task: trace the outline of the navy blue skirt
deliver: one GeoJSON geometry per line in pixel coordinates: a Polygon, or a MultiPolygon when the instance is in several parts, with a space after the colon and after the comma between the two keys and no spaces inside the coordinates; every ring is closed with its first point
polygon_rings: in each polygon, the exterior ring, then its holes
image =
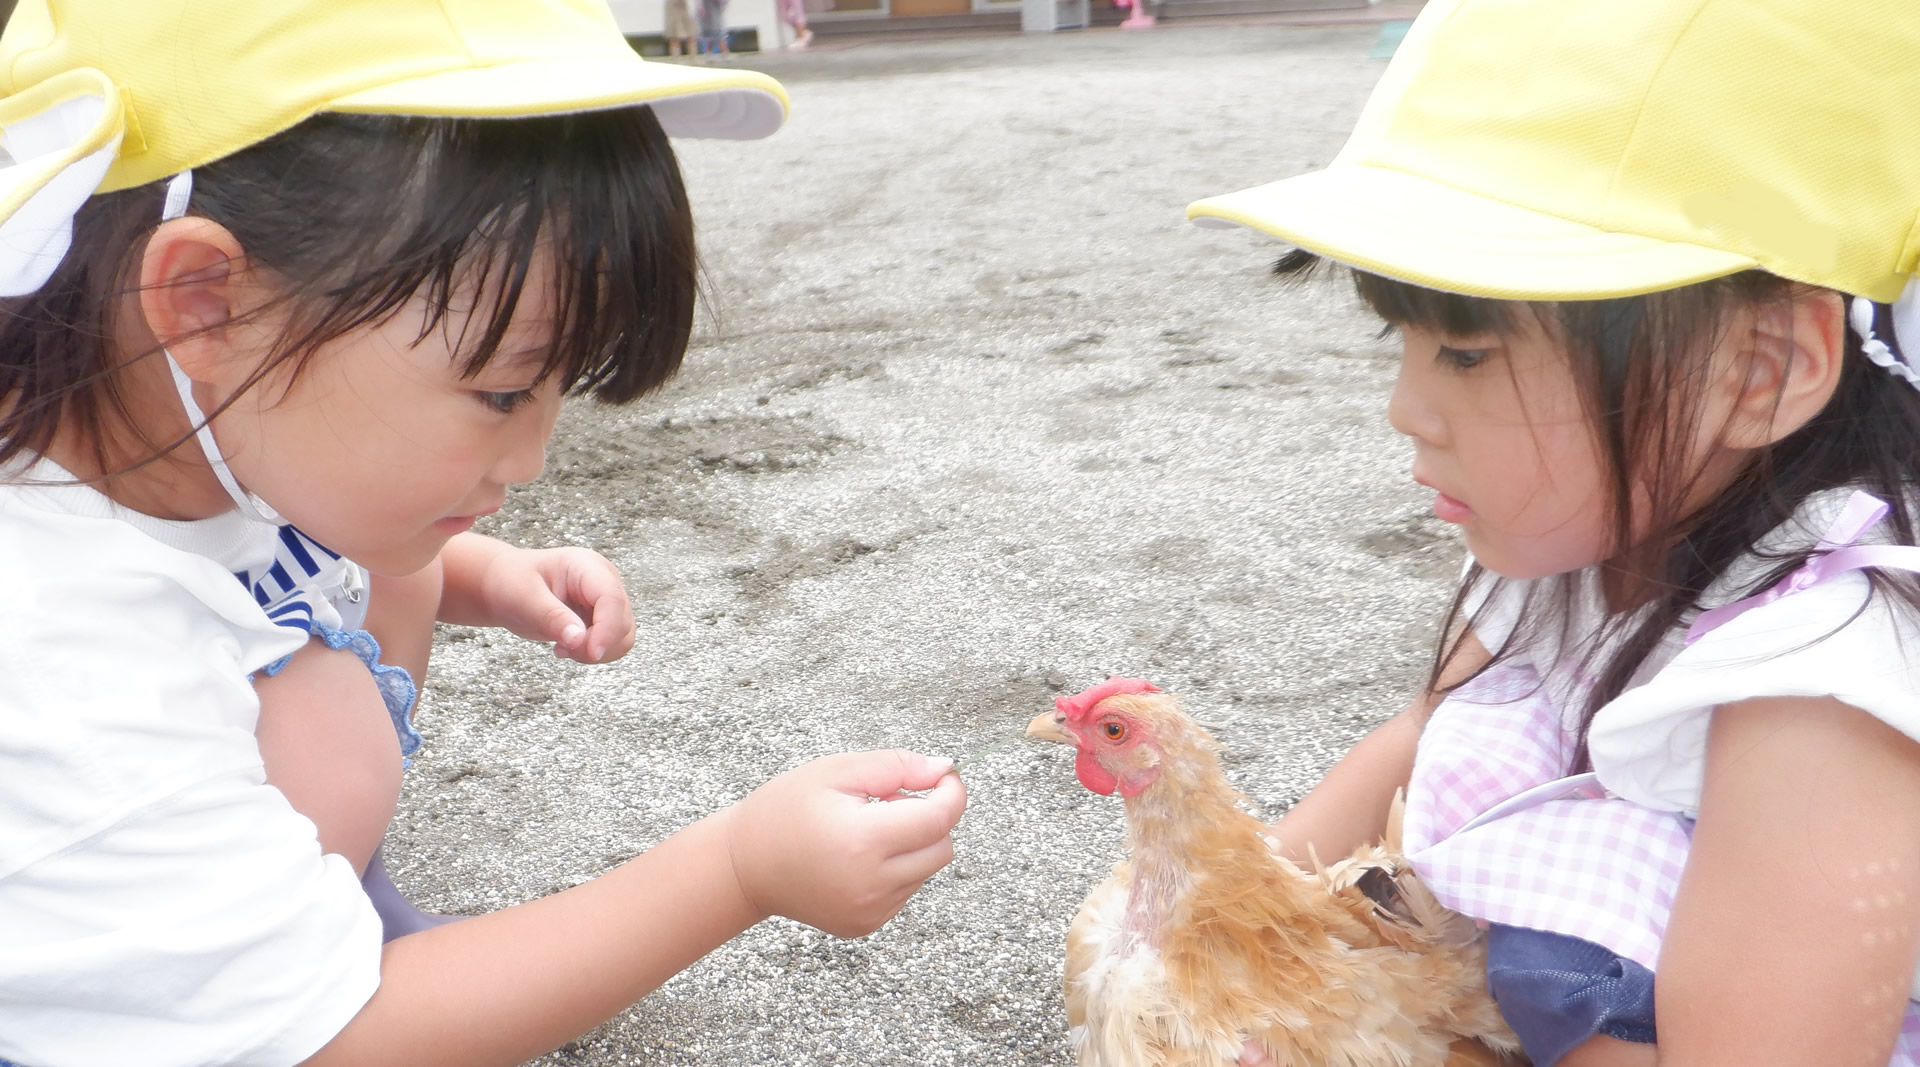
{"type": "Polygon", "coordinates": [[[1645,967],[1592,942],[1537,930],[1493,924],[1488,928],[1488,987],[1508,1025],[1514,1030],[1535,1067],[1551,1067],[1572,1050],[1597,1034],[1635,1043],[1655,1043],[1654,974],[1645,967]]]}

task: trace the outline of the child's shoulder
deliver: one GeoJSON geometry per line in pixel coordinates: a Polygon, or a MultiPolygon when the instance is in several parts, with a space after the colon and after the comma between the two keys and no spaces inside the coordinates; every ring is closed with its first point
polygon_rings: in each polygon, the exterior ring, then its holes
{"type": "MultiPolygon", "coordinates": [[[[1899,543],[1897,527],[1885,518],[1889,502],[1858,488],[1844,486],[1817,491],[1804,498],[1791,516],[1758,539],[1753,551],[1738,559],[1712,583],[1702,601],[1710,607],[1748,596],[1783,560],[1811,552],[1855,545],[1883,545],[1899,543]]],[[[1909,514],[1920,515],[1920,485],[1909,489],[1903,502],[1909,514]]]]}
{"type": "MultiPolygon", "coordinates": [[[[1752,551],[1742,554],[1712,581],[1699,600],[1703,609],[1723,606],[1762,591],[1765,580],[1787,560],[1834,547],[1899,544],[1896,526],[1884,518],[1883,500],[1851,487],[1838,487],[1812,493],[1797,506],[1791,516],[1757,539],[1752,551]]],[[[1566,630],[1576,633],[1606,629],[1607,616],[1600,592],[1598,566],[1547,579],[1511,579],[1472,567],[1470,562],[1463,574],[1463,613],[1474,620],[1476,634],[1491,648],[1503,643],[1525,618],[1529,634],[1566,630]]],[[[1920,485],[1908,491],[1905,503],[1909,513],[1920,519],[1920,485]]]]}
{"type": "Polygon", "coordinates": [[[191,522],[160,520],[132,512],[44,462],[0,480],[0,587],[9,591],[0,601],[0,633],[16,651],[32,647],[63,661],[92,656],[109,668],[119,655],[163,655],[168,647],[198,647],[213,638],[227,651],[238,649],[245,661],[271,662],[300,643],[265,617],[250,591],[236,577],[237,561],[272,558],[277,531],[234,514],[191,522]]]}
{"type": "MultiPolygon", "coordinates": [[[[1753,597],[1754,583],[1778,568],[1781,559],[1812,550],[1843,550],[1855,546],[1887,546],[1897,539],[1873,502],[1843,488],[1811,496],[1792,518],[1762,539],[1744,574],[1731,572],[1718,585],[1720,607],[1746,608],[1717,619],[1710,614],[1676,642],[1677,652],[1645,681],[1602,707],[1591,724],[1589,745],[1595,767],[1609,788],[1648,805],[1690,812],[1697,806],[1709,719],[1718,707],[1769,697],[1828,698],[1867,712],[1914,738],[1920,738],[1920,608],[1872,583],[1863,568],[1815,563],[1753,597]]],[[[1886,559],[1920,566],[1920,549],[1886,559]]]]}
{"type": "Polygon", "coordinates": [[[155,518],[124,507],[89,485],[78,483],[65,469],[45,460],[0,471],[0,545],[29,548],[38,553],[31,571],[45,579],[103,571],[184,570],[194,571],[193,561],[204,561],[206,578],[230,578],[234,567],[263,554],[270,556],[277,531],[233,512],[207,519],[180,521],[155,518]]]}

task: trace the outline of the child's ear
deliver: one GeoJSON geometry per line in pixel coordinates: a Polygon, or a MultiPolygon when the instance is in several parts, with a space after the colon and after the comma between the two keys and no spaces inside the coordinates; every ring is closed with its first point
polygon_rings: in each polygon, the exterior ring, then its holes
{"type": "Polygon", "coordinates": [[[164,222],[150,237],[141,258],[138,296],[143,322],[157,343],[169,349],[191,379],[220,383],[232,374],[225,357],[231,347],[230,324],[259,299],[252,286],[242,247],[228,229],[206,218],[187,217],[164,222]]]}
{"type": "Polygon", "coordinates": [[[1732,404],[1722,441],[1731,447],[1747,449],[1765,448],[1785,438],[1812,420],[1827,405],[1840,381],[1846,350],[1845,297],[1830,289],[1808,289],[1791,297],[1754,308],[1749,331],[1726,371],[1732,404]]]}

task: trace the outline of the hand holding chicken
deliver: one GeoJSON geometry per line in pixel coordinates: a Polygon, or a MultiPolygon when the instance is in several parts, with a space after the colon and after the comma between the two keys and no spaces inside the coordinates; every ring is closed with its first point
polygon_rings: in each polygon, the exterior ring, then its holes
{"type": "Polygon", "coordinates": [[[1086,898],[1067,935],[1066,986],[1067,1016],[1082,1067],[1226,1067],[1243,1061],[1293,1067],[1463,1067],[1470,1064],[1520,1064],[1518,1046],[1486,991],[1484,936],[1470,921],[1441,907],[1413,877],[1399,853],[1398,805],[1384,843],[1310,872],[1274,853],[1259,820],[1221,772],[1213,739],[1181,711],[1174,698],[1139,680],[1116,678],[1075,696],[1063,697],[1028,726],[1027,736],[1074,745],[1076,776],[1089,790],[1125,798],[1129,856],[1086,898]]]}

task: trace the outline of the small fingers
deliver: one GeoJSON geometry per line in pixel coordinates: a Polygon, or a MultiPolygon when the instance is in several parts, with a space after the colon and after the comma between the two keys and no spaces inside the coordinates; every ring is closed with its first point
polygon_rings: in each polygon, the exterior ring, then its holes
{"type": "Polygon", "coordinates": [[[586,662],[603,663],[619,659],[633,648],[636,626],[625,599],[621,597],[617,608],[609,608],[606,600],[596,604],[592,612],[593,624],[585,636],[586,662]]]}
{"type": "Polygon", "coordinates": [[[945,840],[960,819],[966,807],[966,790],[957,775],[945,775],[925,795],[901,796],[888,803],[870,806],[871,816],[879,823],[882,846],[894,856],[918,851],[945,840]]]}
{"type": "Polygon", "coordinates": [[[886,864],[889,874],[910,886],[909,895],[928,879],[952,862],[955,852],[951,837],[944,836],[936,841],[920,849],[892,857],[886,864]]]}
{"type": "Polygon", "coordinates": [[[604,557],[584,551],[571,571],[570,593],[575,603],[584,608],[583,615],[593,621],[583,645],[584,661],[600,663],[618,659],[632,648],[636,629],[629,598],[617,570],[604,557]]]}
{"type": "Polygon", "coordinates": [[[932,757],[901,749],[894,749],[827,756],[816,763],[838,789],[863,798],[889,798],[901,792],[931,789],[950,776],[952,761],[944,757],[932,757]]]}
{"type": "Polygon", "coordinates": [[[578,616],[560,600],[549,595],[548,602],[540,611],[539,633],[543,639],[553,641],[555,656],[578,658],[588,630],[578,616]]]}
{"type": "Polygon", "coordinates": [[[945,829],[950,830],[956,826],[964,814],[968,801],[968,792],[964,782],[957,773],[944,774],[922,798],[942,812],[945,829]]]}

